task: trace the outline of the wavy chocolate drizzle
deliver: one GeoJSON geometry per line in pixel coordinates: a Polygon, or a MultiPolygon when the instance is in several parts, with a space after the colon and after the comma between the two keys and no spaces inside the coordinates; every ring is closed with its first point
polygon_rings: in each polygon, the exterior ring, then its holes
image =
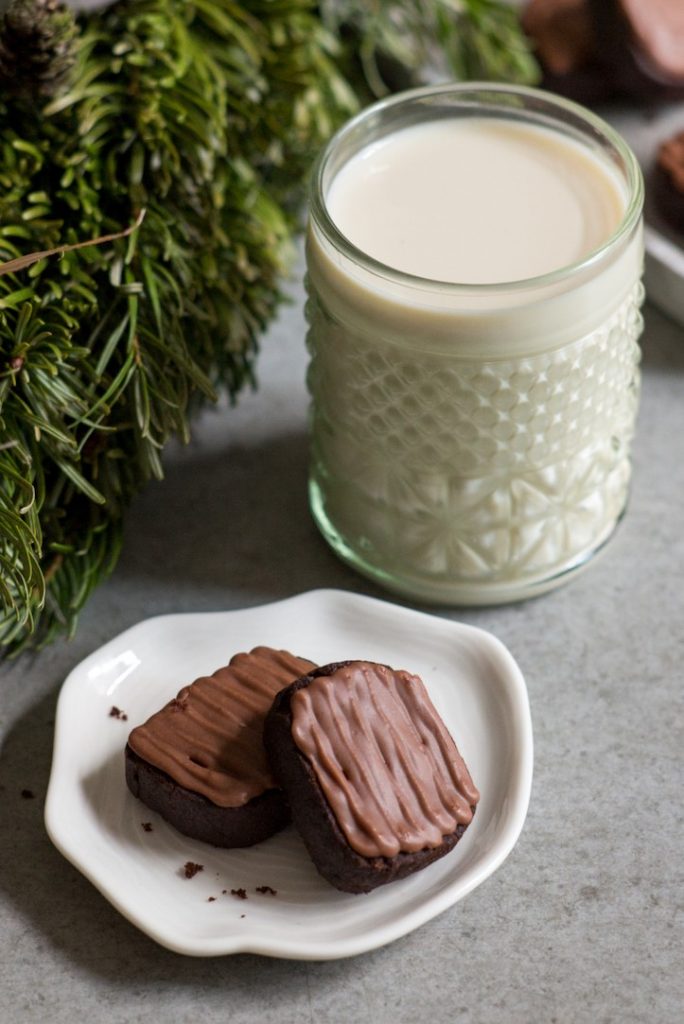
{"type": "Polygon", "coordinates": [[[262,740],[264,719],[277,692],[297,678],[311,671],[314,665],[285,651],[279,651],[266,647],[256,647],[249,653],[236,654],[228,665],[180,690],[177,696],[140,726],[132,730],[128,742],[135,753],[166,773],[180,785],[207,798],[220,807],[237,807],[276,785],[268,766],[262,740]]]}
{"type": "Polygon", "coordinates": [[[419,677],[370,662],[354,662],[326,676],[319,676],[292,696],[292,734],[296,744],[310,762],[337,821],[351,847],[364,857],[392,857],[401,852],[412,852],[441,845],[443,838],[471,820],[479,795],[466,766],[419,677]]]}

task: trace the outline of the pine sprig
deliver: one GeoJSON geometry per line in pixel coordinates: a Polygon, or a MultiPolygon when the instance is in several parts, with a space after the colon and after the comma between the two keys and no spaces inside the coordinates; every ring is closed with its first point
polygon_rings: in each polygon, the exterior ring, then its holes
{"type": "MultiPolygon", "coordinates": [[[[161,453],[170,436],[188,437],[191,407],[224,386],[232,395],[251,382],[258,339],[280,300],[279,281],[286,262],[292,223],[280,204],[293,185],[284,173],[267,186],[259,169],[268,166],[262,149],[282,100],[272,100],[269,72],[289,47],[297,73],[289,88],[294,101],[319,71],[307,70],[307,54],[320,27],[307,0],[268,5],[269,17],[254,18],[229,1],[140,0],[118,4],[84,21],[70,87],[37,115],[21,97],[7,99],[0,115],[6,127],[0,151],[0,259],[11,259],[28,250],[76,245],[85,239],[121,231],[145,205],[146,220],[130,238],[44,260],[25,271],[0,277],[0,372],[4,371],[0,431],[4,469],[0,509],[12,524],[0,534],[0,561],[4,583],[0,639],[15,649],[22,641],[41,642],[74,627],[79,609],[116,560],[124,509],[144,480],[162,475],[161,453]]],[[[313,121],[289,136],[293,112],[279,124],[284,165],[301,160],[308,140],[316,148],[325,132],[350,109],[330,104],[327,84],[319,94],[326,107],[325,128],[313,121]]]]}
{"type": "Polygon", "coordinates": [[[322,0],[322,16],[332,32],[347,40],[347,74],[353,77],[357,67],[371,96],[380,97],[395,89],[421,84],[427,78],[516,82],[522,84],[533,84],[539,79],[539,71],[528,41],[521,28],[518,11],[504,0],[403,0],[399,2],[384,0],[322,0]]]}

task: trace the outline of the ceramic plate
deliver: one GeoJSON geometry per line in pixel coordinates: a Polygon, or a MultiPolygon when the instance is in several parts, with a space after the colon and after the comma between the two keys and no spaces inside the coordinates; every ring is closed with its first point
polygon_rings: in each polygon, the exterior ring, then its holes
{"type": "Polygon", "coordinates": [[[532,774],[532,732],[525,682],[511,655],[497,639],[482,630],[347,592],[315,591],[266,606],[230,612],[170,615],[142,621],[81,662],[64,683],[58,703],[53,761],[45,813],[47,831],[57,847],[123,915],[163,946],[184,954],[205,956],[246,951],[267,955],[303,959],[326,959],[355,955],[397,939],[447,909],[485,880],[510,853],[521,831],[528,806],[532,774]],[[353,658],[381,661],[420,674],[457,743],[483,796],[473,822],[454,851],[418,874],[360,897],[338,892],[318,876],[293,828],[246,850],[221,850],[183,836],[134,798],[125,786],[123,752],[129,729],[144,720],[188,682],[227,663],[232,654],[261,644],[288,649],[321,664],[353,658]],[[188,860],[204,868],[189,880],[182,870],[188,860]],[[116,706],[128,719],[109,714],[116,706]],[[230,894],[244,888],[246,900],[230,894]],[[277,891],[258,893],[265,885],[277,891]]]}

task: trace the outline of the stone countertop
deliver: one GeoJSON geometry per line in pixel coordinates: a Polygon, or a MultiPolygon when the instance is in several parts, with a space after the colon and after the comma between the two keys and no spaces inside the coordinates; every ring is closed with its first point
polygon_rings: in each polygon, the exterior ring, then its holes
{"type": "Polygon", "coordinates": [[[306,399],[301,288],[294,284],[295,301],[274,325],[263,344],[258,391],[201,418],[191,447],[169,451],[165,483],[149,485],[130,510],[122,559],[113,577],[91,598],[75,639],[1,665],[0,706],[0,1021],[112,1024],[190,1021],[277,1024],[406,1024],[425,1019],[501,1024],[608,1022],[669,1024],[681,1020],[684,990],[681,906],[682,676],[684,633],[684,330],[647,307],[643,352],[643,392],[634,456],[633,492],[627,514],[603,555],[572,583],[535,601],[507,607],[440,613],[493,631],[511,650],[527,678],[535,733],[535,779],[527,823],[515,850],[495,874],[460,903],[398,942],[353,959],[327,962],[293,962],[246,955],[196,960],[168,952],[136,930],[52,847],[42,824],[43,803],[49,775],[55,703],[62,680],[82,658],[125,628],[157,613],[245,608],[321,586],[387,596],[337,561],[312,526],[306,503],[306,399]]]}

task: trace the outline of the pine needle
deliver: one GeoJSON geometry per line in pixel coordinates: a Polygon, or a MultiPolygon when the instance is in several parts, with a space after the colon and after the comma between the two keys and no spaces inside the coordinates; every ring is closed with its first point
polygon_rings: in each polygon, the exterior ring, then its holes
{"type": "MultiPolygon", "coordinates": [[[[97,238],[70,244],[57,246],[50,249],[26,254],[4,262],[0,262],[0,276],[21,271],[47,258],[92,246],[101,245],[127,237],[133,233],[141,224],[145,215],[144,208],[138,214],[133,224],[121,231],[101,236],[97,238]]],[[[27,288],[27,297],[32,293],[27,288]]]]}

